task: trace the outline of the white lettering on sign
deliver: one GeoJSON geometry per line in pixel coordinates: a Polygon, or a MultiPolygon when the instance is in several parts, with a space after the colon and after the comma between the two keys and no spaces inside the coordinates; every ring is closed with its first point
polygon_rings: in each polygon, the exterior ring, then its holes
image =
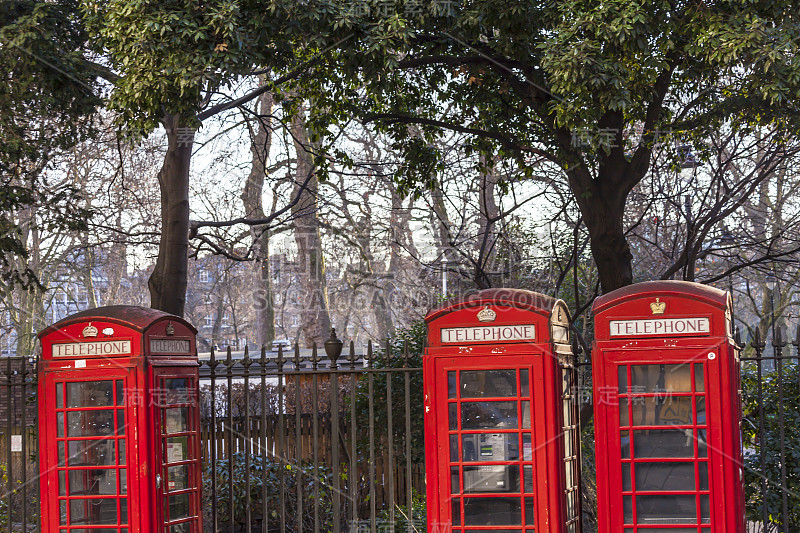
{"type": "Polygon", "coordinates": [[[493,326],[473,327],[445,328],[441,329],[441,339],[442,343],[454,343],[496,341],[535,340],[535,325],[531,324],[525,324],[523,325],[493,326]]]}
{"type": "Polygon", "coordinates": [[[689,318],[668,318],[633,320],[614,320],[610,321],[610,336],[655,336],[679,334],[710,334],[710,320],[706,317],[691,317],[689,318]]]}
{"type": "Polygon", "coordinates": [[[11,452],[22,452],[22,435],[11,435],[11,452]]]}
{"type": "Polygon", "coordinates": [[[150,339],[150,349],[151,353],[162,354],[191,354],[191,344],[189,340],[175,339],[150,339]]]}
{"type": "Polygon", "coordinates": [[[53,357],[67,357],[100,356],[123,355],[131,354],[131,340],[109,340],[107,341],[99,341],[80,343],[71,343],[53,344],[53,357]]]}

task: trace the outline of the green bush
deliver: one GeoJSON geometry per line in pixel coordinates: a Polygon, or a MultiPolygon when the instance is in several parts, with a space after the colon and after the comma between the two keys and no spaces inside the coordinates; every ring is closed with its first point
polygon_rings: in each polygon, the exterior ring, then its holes
{"type": "MultiPolygon", "coordinates": [[[[745,457],[746,508],[748,520],[762,522],[762,506],[766,506],[768,522],[783,526],[781,480],[780,432],[778,374],[776,370],[764,371],[762,375],[763,421],[766,435],[762,442],[759,438],[758,374],[754,365],[748,365],[743,368],[742,377],[744,422],[743,426],[745,457]],[[765,450],[765,471],[761,471],[760,446],[765,450]],[[767,491],[763,492],[762,479],[767,481],[767,491]]],[[[781,528],[786,531],[800,531],[800,393],[798,367],[796,363],[784,364],[783,391],[784,398],[783,405],[786,460],[785,468],[787,477],[789,520],[788,528],[781,528]]]]}
{"type": "MultiPolygon", "coordinates": [[[[221,459],[216,462],[216,495],[212,501],[212,479],[211,464],[207,465],[203,474],[203,490],[206,530],[211,530],[211,505],[216,506],[218,523],[221,530],[227,531],[232,509],[235,532],[261,531],[263,522],[263,500],[264,464],[262,456],[250,455],[250,502],[251,522],[248,528],[246,502],[247,487],[245,478],[247,470],[245,452],[233,453],[233,506],[229,497],[230,486],[229,459],[221,459]]],[[[286,531],[291,533],[300,529],[298,521],[302,520],[304,531],[314,531],[314,469],[312,465],[288,465],[269,460],[266,464],[268,530],[280,532],[281,514],[281,471],[283,475],[286,531]],[[302,517],[300,517],[297,496],[297,483],[302,485],[302,517]]],[[[319,521],[321,531],[330,531],[332,524],[331,493],[332,477],[329,468],[320,466],[318,470],[319,492],[319,521]]]]}

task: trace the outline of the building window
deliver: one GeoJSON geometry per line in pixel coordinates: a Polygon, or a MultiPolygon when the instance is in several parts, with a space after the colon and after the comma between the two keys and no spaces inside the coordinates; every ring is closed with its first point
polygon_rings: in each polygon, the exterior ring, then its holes
{"type": "Polygon", "coordinates": [[[210,282],[210,274],[208,270],[204,269],[200,269],[198,272],[198,277],[199,281],[205,283],[210,282]]]}

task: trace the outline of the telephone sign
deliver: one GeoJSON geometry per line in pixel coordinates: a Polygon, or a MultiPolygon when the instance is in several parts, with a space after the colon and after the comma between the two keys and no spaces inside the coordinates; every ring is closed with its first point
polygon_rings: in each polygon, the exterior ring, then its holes
{"type": "Polygon", "coordinates": [[[41,332],[42,356],[39,365],[39,402],[42,530],[49,533],[99,532],[106,533],[200,533],[202,528],[198,394],[198,367],[195,342],[196,330],[183,319],[156,310],[129,306],[111,306],[78,313],[62,320],[41,332]]]}
{"type": "Polygon", "coordinates": [[[628,286],[598,298],[594,303],[595,337],[593,362],[598,510],[598,533],[744,533],[744,513],[738,349],[732,337],[732,305],[728,292],[690,282],[658,281],[628,286]]]}
{"type": "Polygon", "coordinates": [[[579,442],[573,357],[569,340],[569,315],[564,302],[528,291],[495,289],[478,292],[469,297],[446,303],[428,314],[428,344],[424,356],[424,373],[428,531],[461,533],[498,532],[543,532],[576,533],[580,530],[579,442]]]}

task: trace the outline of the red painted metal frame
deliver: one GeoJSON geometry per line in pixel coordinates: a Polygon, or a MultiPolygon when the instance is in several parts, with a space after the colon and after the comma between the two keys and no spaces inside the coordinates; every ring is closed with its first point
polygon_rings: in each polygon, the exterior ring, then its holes
{"type": "MultiPolygon", "coordinates": [[[[193,432],[187,435],[192,454],[189,483],[195,487],[190,491],[192,519],[184,521],[187,533],[202,532],[198,391],[198,366],[195,341],[196,329],[181,318],[151,309],[127,306],[100,308],[70,316],[39,333],[42,349],[39,365],[39,416],[41,520],[43,532],[66,533],[74,530],[89,531],[96,529],[126,533],[169,533],[169,527],[165,525],[161,499],[166,483],[166,467],[162,467],[162,425],[159,418],[159,399],[163,394],[156,379],[161,375],[190,378],[193,391],[185,397],[192,404],[190,418],[193,432]],[[64,472],[67,479],[69,469],[59,465],[59,442],[66,442],[58,433],[57,414],[67,412],[65,402],[61,408],[56,401],[56,384],[61,383],[62,402],[66,400],[66,383],[83,382],[101,382],[107,380],[124,380],[124,405],[113,408],[123,413],[125,429],[125,467],[117,466],[118,471],[125,470],[127,479],[127,519],[121,517],[118,523],[92,527],[82,524],[67,525],[60,523],[60,502],[65,502],[65,496],[59,494],[59,471],[64,472]],[[53,357],[53,345],[61,343],[79,343],[109,340],[130,340],[132,353],[125,355],[103,356],[96,355],[53,357]],[[188,353],[150,354],[150,338],[188,341],[188,353]],[[84,329],[90,324],[97,330],[97,337],[83,338],[84,329]],[[156,489],[156,474],[164,479],[161,489],[156,489]],[[106,335],[109,327],[114,332],[106,335]]],[[[72,411],[103,411],[97,407],[85,406],[72,411]]],[[[121,476],[117,474],[118,484],[122,484],[121,476]]]]}
{"type": "MultiPolygon", "coordinates": [[[[732,304],[728,293],[709,287],[687,282],[662,281],[636,284],[610,293],[596,300],[593,309],[596,335],[593,350],[593,372],[599,533],[656,533],[660,528],[697,533],[741,533],[745,532],[741,429],[741,409],[738,350],[732,336],[732,304]],[[696,495],[699,516],[694,524],[637,525],[624,519],[626,494],[635,497],[636,479],[631,475],[632,489],[623,491],[622,468],[636,460],[631,446],[631,460],[622,456],[620,427],[632,427],[635,420],[628,418],[628,426],[621,426],[620,410],[629,405],[629,417],[633,415],[633,402],[658,401],[659,393],[651,394],[641,390],[619,389],[619,366],[678,365],[698,365],[702,365],[704,382],[700,384],[692,366],[692,392],[675,393],[669,398],[660,392],[661,402],[693,398],[705,398],[705,425],[699,417],[699,404],[693,403],[692,424],[673,426],[686,432],[695,427],[706,430],[707,458],[702,457],[698,433],[694,433],[694,458],[683,458],[682,463],[695,463],[695,491],[657,491],[656,494],[696,495]],[[710,319],[710,332],[691,336],[610,336],[610,320],[705,317],[710,319]],[[708,490],[700,490],[699,470],[706,461],[708,466],[708,490]],[[704,496],[709,498],[709,518],[705,523],[699,506],[704,496]],[[663,314],[654,315],[651,304],[657,300],[667,305],[663,314]]],[[[636,429],[669,429],[670,425],[648,426],[641,424],[636,429]]],[[[634,437],[632,428],[628,438],[634,437]]]]}
{"type": "MultiPolygon", "coordinates": [[[[446,303],[428,314],[428,342],[423,361],[424,373],[428,532],[510,531],[567,532],[565,455],[563,434],[562,379],[559,357],[566,358],[569,344],[566,326],[570,318],[563,302],[528,291],[496,289],[481,291],[465,299],[446,303]],[[459,435],[463,433],[509,433],[519,436],[518,445],[519,460],[491,464],[520,464],[520,493],[482,493],[486,498],[533,497],[535,525],[525,526],[525,504],[522,505],[522,526],[466,526],[453,524],[450,466],[462,467],[462,439],[458,438],[459,452],[457,460],[451,462],[449,444],[451,435],[459,435]],[[516,369],[517,389],[515,397],[482,398],[478,400],[531,401],[531,428],[467,430],[462,429],[460,414],[458,429],[450,430],[448,419],[448,406],[464,403],[460,391],[455,399],[448,399],[448,371],[516,369]],[[482,342],[447,344],[441,341],[441,328],[515,325],[534,324],[537,337],[532,341],[482,342]],[[566,339],[557,351],[551,337],[551,319],[559,318],[566,339]],[[525,492],[523,464],[533,466],[533,491],[525,492]],[[520,369],[528,369],[530,382],[528,397],[521,396],[520,369]],[[487,306],[496,313],[496,319],[489,323],[479,321],[476,314],[487,306]],[[521,436],[526,433],[532,433],[531,458],[527,461],[521,436]]],[[[459,469],[459,485],[464,490],[463,469],[459,469]]],[[[469,498],[473,494],[460,492],[455,498],[469,498]]],[[[570,530],[575,531],[578,525],[576,518],[570,530]]],[[[523,417],[517,403],[518,420],[523,417]]],[[[477,461],[468,465],[482,465],[477,461]]]]}

